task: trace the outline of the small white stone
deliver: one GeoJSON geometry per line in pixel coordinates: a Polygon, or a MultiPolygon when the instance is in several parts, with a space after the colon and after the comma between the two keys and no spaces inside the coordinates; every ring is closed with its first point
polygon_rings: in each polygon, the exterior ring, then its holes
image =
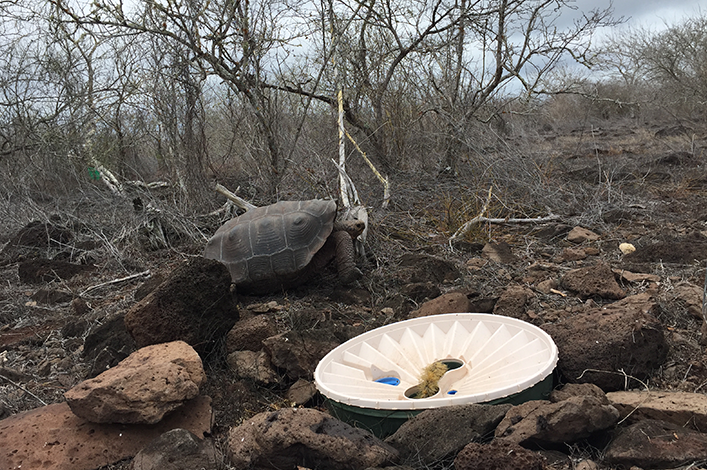
{"type": "Polygon", "coordinates": [[[629,243],[620,243],[619,248],[622,252],[623,254],[627,254],[635,252],[636,250],[635,246],[629,243]]]}

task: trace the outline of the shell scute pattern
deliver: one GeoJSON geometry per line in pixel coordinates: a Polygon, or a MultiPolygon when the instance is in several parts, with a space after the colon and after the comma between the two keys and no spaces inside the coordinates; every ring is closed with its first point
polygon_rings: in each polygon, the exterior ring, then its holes
{"type": "Polygon", "coordinates": [[[322,247],[331,233],[336,215],[336,203],[332,201],[313,200],[309,201],[284,201],[268,206],[253,209],[223,225],[206,245],[204,257],[218,259],[228,267],[234,283],[238,285],[247,285],[271,282],[281,279],[296,278],[299,272],[305,269],[315,255],[322,247]]]}

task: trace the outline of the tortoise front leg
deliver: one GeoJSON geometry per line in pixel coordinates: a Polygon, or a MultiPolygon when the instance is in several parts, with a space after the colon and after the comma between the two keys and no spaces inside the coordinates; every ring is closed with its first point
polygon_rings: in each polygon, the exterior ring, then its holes
{"type": "Polygon", "coordinates": [[[351,237],[347,232],[342,231],[338,231],[331,234],[335,242],[337,268],[339,277],[343,285],[350,284],[359,279],[363,276],[362,272],[358,269],[355,263],[355,251],[353,241],[351,237]]]}

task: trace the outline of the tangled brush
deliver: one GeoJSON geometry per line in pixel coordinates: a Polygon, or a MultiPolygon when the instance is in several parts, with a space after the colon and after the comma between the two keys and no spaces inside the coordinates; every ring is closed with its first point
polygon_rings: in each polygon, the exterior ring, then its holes
{"type": "Polygon", "coordinates": [[[420,382],[418,385],[418,390],[414,398],[427,398],[436,394],[439,390],[438,382],[441,378],[448,370],[448,366],[440,361],[436,361],[424,368],[420,377],[420,382]]]}

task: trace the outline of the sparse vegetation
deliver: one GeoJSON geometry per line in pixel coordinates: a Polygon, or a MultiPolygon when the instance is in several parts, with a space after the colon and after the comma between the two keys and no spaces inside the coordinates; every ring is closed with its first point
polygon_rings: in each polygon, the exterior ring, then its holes
{"type": "MultiPolygon", "coordinates": [[[[145,278],[167,274],[185,259],[201,254],[206,239],[235,213],[212,188],[217,181],[259,206],[279,200],[335,196],[338,172],[331,159],[337,152],[336,91],[343,89],[348,130],[392,184],[391,206],[382,211],[383,188],[352,149],[347,168],[371,214],[366,258],[359,260],[365,276],[354,293],[337,291],[326,277],[314,286],[265,299],[244,297],[240,307],[274,299],[280,331],[335,327],[358,332],[403,319],[434,293],[461,290],[475,299],[496,299],[511,283],[534,289],[526,307],[531,321],[542,322],[544,312],[580,313],[588,300],[536,289],[540,274],[552,279],[583,261],[564,261],[563,231],[545,233],[546,226],[481,223],[465,235],[466,245],[450,247],[448,237],[482,210],[492,187],[486,215],[495,218],[535,218],[557,213],[561,226],[585,225],[602,234],[590,258],[621,264],[620,242],[632,242],[639,252],[660,240],[699,240],[705,233],[707,131],[704,122],[707,99],[707,18],[699,15],[660,32],[633,28],[612,38],[598,50],[588,40],[599,26],[616,24],[609,10],[588,12],[582,21],[566,31],[553,30],[552,19],[572,2],[513,0],[494,2],[328,2],[288,7],[278,2],[131,2],[68,3],[61,0],[28,2],[0,1],[0,220],[0,248],[32,220],[71,232],[70,240],[46,235],[40,256],[94,267],[91,277],[49,280],[42,287],[84,300],[88,310],[78,315],[68,303],[46,304],[34,298],[39,287],[19,281],[18,266],[28,253],[0,250],[0,338],[24,333],[23,340],[0,345],[0,417],[62,400],[64,391],[83,379],[91,367],[81,351],[89,330],[133,305],[135,292],[145,278]],[[460,278],[440,281],[427,272],[405,278],[400,258],[409,253],[431,254],[460,268],[460,278]],[[520,261],[502,266],[477,259],[481,243],[507,241],[520,261]],[[557,68],[565,59],[592,66],[601,75],[575,76],[557,68]],[[114,174],[121,190],[115,192],[105,183],[114,174]]],[[[707,359],[699,345],[699,321],[673,293],[679,285],[704,285],[704,260],[660,261],[635,265],[662,278],[658,288],[645,282],[621,285],[630,293],[650,292],[659,302],[658,317],[670,333],[670,361],[646,384],[649,388],[705,392],[707,359]]],[[[265,388],[233,376],[219,350],[207,359],[208,392],[214,399],[217,440],[232,426],[261,411],[283,406],[287,381],[265,388]]],[[[601,451],[588,442],[569,447],[570,457],[601,459],[601,451]]],[[[429,371],[432,385],[440,371],[429,371]]],[[[129,468],[126,461],[109,468],[129,468]]]]}

